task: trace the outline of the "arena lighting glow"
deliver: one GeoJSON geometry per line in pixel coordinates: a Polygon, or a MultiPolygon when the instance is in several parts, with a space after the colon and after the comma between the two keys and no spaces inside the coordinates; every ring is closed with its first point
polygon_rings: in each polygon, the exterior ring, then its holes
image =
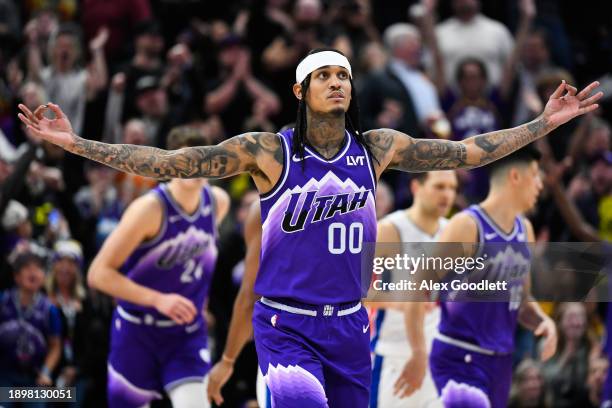
{"type": "Polygon", "coordinates": [[[296,82],[300,83],[312,72],[324,66],[340,66],[347,69],[351,78],[352,78],[352,72],[350,64],[347,58],[338,52],[330,51],[324,51],[309,55],[300,62],[296,69],[296,82]]]}

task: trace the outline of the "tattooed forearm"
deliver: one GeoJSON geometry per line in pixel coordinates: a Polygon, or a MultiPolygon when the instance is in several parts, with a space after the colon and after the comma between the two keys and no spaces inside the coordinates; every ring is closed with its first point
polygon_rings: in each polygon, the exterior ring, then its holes
{"type": "Polygon", "coordinates": [[[412,143],[403,149],[397,152],[396,157],[398,160],[392,164],[393,168],[401,170],[418,172],[424,171],[454,169],[466,166],[467,156],[467,147],[461,143],[444,140],[422,139],[424,140],[415,139],[412,143]]]}
{"type": "Polygon", "coordinates": [[[110,166],[118,170],[158,179],[203,177],[210,178],[221,178],[247,171],[257,171],[257,163],[256,156],[263,153],[267,153],[275,160],[282,164],[282,150],[279,143],[274,134],[259,133],[261,134],[247,134],[235,137],[215,146],[190,147],[173,151],[169,151],[147,146],[141,146],[121,144],[108,144],[84,139],[76,137],[74,145],[69,149],[74,153],[110,166]]]}
{"type": "Polygon", "coordinates": [[[461,142],[435,139],[414,139],[400,132],[390,129],[383,129],[373,130],[365,134],[371,146],[372,153],[383,165],[383,170],[388,167],[400,170],[416,172],[478,167],[496,160],[514,151],[543,136],[551,130],[545,119],[541,117],[527,124],[513,128],[488,133],[472,137],[461,142]]]}
{"type": "Polygon", "coordinates": [[[475,145],[477,149],[472,151],[468,163],[472,166],[481,166],[492,162],[536,140],[549,132],[549,128],[544,118],[540,117],[533,121],[517,127],[488,133],[467,139],[463,142],[470,148],[475,145]]]}

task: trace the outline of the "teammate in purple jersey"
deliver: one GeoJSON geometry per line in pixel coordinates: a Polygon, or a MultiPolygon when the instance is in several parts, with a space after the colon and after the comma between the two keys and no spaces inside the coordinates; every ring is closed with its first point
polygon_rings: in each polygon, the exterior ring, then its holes
{"type": "Polygon", "coordinates": [[[376,226],[373,192],[376,181],[384,170],[421,171],[477,167],[488,164],[541,137],[572,118],[596,109],[602,93],[590,94],[599,85],[596,81],[580,92],[563,81],[552,95],[541,115],[528,124],[472,137],[461,141],[418,139],[391,129],[378,129],[362,133],[359,128],[357,103],[350,64],[344,55],[334,49],[316,49],[298,64],[293,92],[299,102],[295,130],[278,134],[256,132],[239,135],[214,146],[187,148],[174,152],[143,146],[106,144],[77,137],[59,106],[52,103],[38,107],[33,113],[21,104],[19,116],[32,136],[47,140],[72,152],[124,171],[155,178],[229,177],[244,172],[250,173],[261,195],[263,229],[261,259],[256,289],[263,298],[255,307],[253,322],[259,363],[271,392],[273,404],[278,407],[367,406],[369,397],[370,367],[367,314],[360,308],[360,299],[369,283],[361,281],[361,250],[363,241],[375,241],[376,226]],[[42,117],[48,107],[56,116],[55,120],[42,117]]]}
{"type": "Polygon", "coordinates": [[[494,301],[483,299],[475,302],[450,300],[454,293],[449,293],[441,303],[441,319],[430,357],[431,373],[445,407],[488,407],[499,408],[507,406],[512,376],[512,355],[514,348],[514,335],[517,322],[534,331],[535,335],[544,337],[541,358],[547,361],[555,352],[557,338],[555,324],[541,309],[530,293],[529,271],[531,254],[528,243],[535,241],[533,229],[530,222],[521,215],[534,206],[542,186],[538,167],[539,152],[529,146],[506,157],[494,164],[491,172],[490,191],[486,199],[478,205],[474,205],[453,217],[440,236],[439,243],[476,243],[475,252],[465,256],[486,258],[484,270],[471,269],[461,276],[476,274],[478,278],[507,282],[507,296],[500,296],[494,301]]]}
{"type": "MultiPolygon", "coordinates": [[[[111,331],[111,347],[108,364],[108,406],[120,408],[146,406],[151,400],[160,398],[163,390],[167,392],[174,407],[202,407],[205,400],[204,380],[210,367],[210,355],[207,345],[207,329],[202,315],[217,257],[216,227],[229,208],[229,197],[222,189],[208,186],[205,179],[172,179],[169,183],[160,185],[134,201],[127,209],[119,224],[106,241],[90,267],[88,281],[90,285],[118,299],[111,331]]],[[[196,128],[180,127],[172,130],[168,139],[169,149],[205,145],[206,140],[196,128]]]]}

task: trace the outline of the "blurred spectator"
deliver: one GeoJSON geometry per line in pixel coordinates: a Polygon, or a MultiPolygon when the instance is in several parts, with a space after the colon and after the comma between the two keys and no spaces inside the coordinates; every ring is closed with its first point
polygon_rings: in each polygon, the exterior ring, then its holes
{"type": "MultiPolygon", "coordinates": [[[[119,99],[113,99],[113,103],[120,103],[122,108],[117,112],[117,116],[112,119],[112,122],[117,124],[133,117],[138,116],[138,110],[136,102],[137,93],[136,89],[138,82],[142,77],[149,76],[161,77],[163,70],[163,54],[165,41],[161,34],[161,30],[159,24],[154,20],[147,20],[141,22],[136,26],[134,36],[134,54],[127,65],[119,70],[112,79],[113,90],[123,97],[119,99]]],[[[107,111],[111,102],[110,97],[107,106],[107,111]]]]}
{"type": "Polygon", "coordinates": [[[243,132],[243,124],[249,113],[253,113],[255,117],[259,116],[259,123],[265,126],[265,122],[280,109],[280,103],[278,97],[253,76],[250,65],[250,54],[237,36],[230,35],[219,44],[218,58],[220,65],[220,74],[218,79],[212,80],[209,85],[205,101],[205,111],[210,114],[219,114],[224,126],[227,136],[233,136],[243,132]]]}
{"type": "Polygon", "coordinates": [[[394,209],[394,197],[393,192],[390,188],[388,184],[383,181],[380,181],[377,186],[376,193],[376,216],[379,220],[394,209]]]}
{"type": "Polygon", "coordinates": [[[547,396],[541,365],[537,362],[531,359],[524,359],[517,367],[514,372],[512,387],[510,393],[510,397],[508,405],[509,408],[552,408],[547,396]]]}
{"type": "Polygon", "coordinates": [[[78,10],[78,0],[39,0],[35,1],[24,1],[24,7],[28,15],[31,15],[48,10],[51,10],[59,16],[64,21],[72,20],[75,16],[78,10]]]}
{"type": "Polygon", "coordinates": [[[135,92],[135,100],[138,111],[138,115],[145,127],[145,132],[150,138],[151,145],[156,146],[165,146],[165,137],[171,126],[170,124],[168,99],[166,91],[162,88],[159,77],[152,75],[140,77],[136,83],[135,92]]]}
{"type": "Polygon", "coordinates": [[[57,13],[50,9],[43,9],[36,13],[26,24],[23,31],[29,47],[31,47],[30,51],[35,51],[42,50],[39,57],[43,62],[44,65],[49,65],[49,55],[47,55],[46,51],[52,38],[57,34],[60,23],[57,13]]]}
{"type": "Polygon", "coordinates": [[[373,42],[380,42],[380,35],[372,20],[370,3],[366,0],[347,0],[343,1],[332,2],[326,16],[330,25],[337,25],[346,36],[349,42],[350,54],[346,54],[348,59],[356,59],[367,45],[373,42]]]}
{"type": "Polygon", "coordinates": [[[347,52],[348,40],[346,36],[323,23],[323,8],[321,0],[297,0],[294,5],[292,14],[294,25],[290,30],[276,37],[266,48],[261,55],[261,63],[266,71],[266,75],[274,79],[271,83],[272,89],[280,98],[282,110],[278,122],[284,124],[295,120],[296,101],[290,87],[295,83],[295,68],[301,59],[305,57],[312,49],[328,46],[347,52]]]}
{"type": "Polygon", "coordinates": [[[89,290],[83,302],[81,311],[77,316],[74,330],[75,334],[74,348],[77,371],[77,399],[83,398],[82,407],[107,408],[106,392],[100,392],[107,389],[107,358],[109,350],[109,331],[111,326],[113,307],[112,299],[94,290],[89,290]]]}
{"type": "MultiPolygon", "coordinates": [[[[0,301],[0,385],[9,387],[53,386],[53,373],[62,354],[60,338],[62,327],[58,310],[41,291],[44,284],[44,261],[27,247],[15,250],[11,259],[14,270],[15,287],[2,293],[0,301]]],[[[44,402],[35,405],[45,407],[44,402]]]]}
{"type": "Polygon", "coordinates": [[[77,386],[77,400],[82,400],[82,393],[77,384],[77,371],[75,351],[74,346],[77,335],[76,330],[76,324],[77,316],[82,313],[83,304],[86,294],[81,271],[83,260],[81,245],[73,240],[57,241],[54,246],[50,272],[46,284],[47,294],[52,303],[59,309],[62,319],[62,343],[63,351],[62,358],[58,367],[59,371],[57,385],[61,387],[68,387],[77,386]]]}
{"type": "Polygon", "coordinates": [[[591,166],[588,173],[588,190],[581,196],[576,201],[577,206],[587,222],[597,228],[602,239],[612,240],[612,151],[605,151],[590,159],[591,166]]]}
{"type": "Polygon", "coordinates": [[[194,60],[191,51],[185,43],[177,43],[168,51],[166,69],[161,80],[161,86],[167,91],[170,109],[170,115],[175,123],[180,124],[190,122],[196,119],[200,119],[204,116],[203,113],[202,103],[204,99],[204,82],[194,64],[194,60]]]}
{"type": "Polygon", "coordinates": [[[538,96],[536,86],[536,81],[539,76],[546,71],[554,68],[550,60],[550,53],[548,43],[548,34],[542,29],[533,29],[528,34],[520,50],[520,62],[517,68],[517,76],[518,86],[514,116],[512,122],[513,125],[518,125],[532,119],[535,113],[539,112],[544,108],[538,96]]]}
{"type": "Polygon", "coordinates": [[[385,44],[390,55],[391,59],[387,66],[389,71],[398,78],[413,102],[417,119],[422,129],[429,133],[431,128],[443,130],[437,136],[445,138],[449,138],[450,130],[439,103],[434,85],[420,70],[422,50],[420,34],[415,26],[403,23],[397,23],[385,29],[384,36],[385,44]],[[436,123],[439,121],[444,123],[436,123]]]}
{"type": "Polygon", "coordinates": [[[74,198],[75,205],[83,222],[78,236],[90,237],[87,241],[83,242],[89,260],[101,246],[104,241],[117,224],[124,208],[119,198],[117,189],[113,186],[113,179],[117,171],[96,162],[86,162],[85,171],[88,185],[82,187],[76,194],[74,198]]]}
{"type": "Polygon", "coordinates": [[[431,92],[434,87],[418,72],[413,72],[412,77],[408,68],[401,68],[409,60],[410,67],[418,65],[420,42],[419,35],[414,27],[404,24],[392,26],[385,32],[385,44],[391,58],[382,71],[375,72],[363,80],[359,99],[362,118],[362,125],[364,129],[383,128],[393,128],[415,137],[421,136],[419,111],[424,118],[430,108],[437,106],[437,100],[432,100],[431,92]],[[415,99],[418,90],[426,90],[426,102],[419,105],[421,109],[417,109],[415,99]],[[402,73],[406,73],[418,86],[411,83],[407,86],[397,72],[398,66],[402,73]]]}
{"type": "Polygon", "coordinates": [[[21,30],[19,10],[13,0],[0,0],[0,34],[9,35],[14,38],[18,38],[21,30]]]}
{"type": "MultiPolygon", "coordinates": [[[[248,9],[248,20],[245,24],[244,30],[238,29],[237,34],[244,38],[253,55],[260,56],[272,41],[286,32],[291,32],[295,26],[291,15],[287,12],[288,0],[252,0],[248,9]]],[[[264,71],[260,59],[256,58],[253,62],[253,70],[258,76],[264,71]]]]}
{"type": "Polygon", "coordinates": [[[379,42],[370,42],[363,47],[361,52],[358,56],[359,70],[362,74],[355,81],[356,85],[359,87],[364,78],[377,71],[383,70],[387,62],[388,57],[384,48],[379,42]]]}
{"type": "Polygon", "coordinates": [[[608,151],[612,150],[612,135],[609,123],[593,114],[587,114],[571,137],[570,144],[568,148],[567,155],[571,160],[571,164],[578,170],[585,166],[590,164],[591,160],[599,155],[608,151]]]}
{"type": "Polygon", "coordinates": [[[445,73],[446,79],[449,83],[453,82],[457,67],[461,61],[468,57],[477,58],[485,63],[491,84],[496,85],[500,82],[504,65],[512,52],[513,42],[512,36],[507,28],[501,23],[487,17],[480,13],[480,0],[452,0],[453,16],[438,25],[436,31],[442,56],[445,62],[445,73]]]}
{"type": "MultiPolygon", "coordinates": [[[[30,109],[34,109],[48,101],[48,97],[42,84],[29,80],[25,81],[22,81],[17,89],[15,97],[19,99],[25,105],[30,109]]],[[[11,132],[9,135],[9,139],[14,146],[21,146],[25,148],[24,142],[28,142],[28,137],[25,132],[23,127],[20,123],[15,123],[15,127],[12,127],[11,132]]]]}
{"type": "Polygon", "coordinates": [[[275,38],[271,44],[265,49],[262,56],[264,63],[270,71],[277,71],[286,68],[291,68],[295,67],[301,58],[307,54],[310,50],[327,45],[339,49],[337,41],[341,40],[337,34],[332,33],[329,27],[320,23],[323,16],[323,6],[320,0],[297,0],[294,5],[292,16],[294,24],[287,33],[290,36],[275,38]]]}
{"type": "Polygon", "coordinates": [[[136,26],[141,22],[150,19],[151,15],[149,0],[83,0],[81,3],[81,22],[84,32],[86,41],[92,40],[102,28],[106,27],[109,31],[109,37],[104,49],[106,54],[107,59],[110,63],[114,63],[118,62],[125,52],[126,43],[128,44],[136,26]]]}
{"type": "Polygon", "coordinates": [[[82,57],[82,51],[78,27],[71,25],[63,25],[59,30],[50,40],[48,45],[49,65],[43,68],[41,52],[34,38],[30,38],[28,45],[28,76],[34,80],[43,82],[48,98],[64,107],[66,114],[70,119],[75,132],[81,133],[84,119],[86,101],[94,98],[98,92],[106,86],[107,78],[107,72],[106,63],[103,52],[103,47],[108,37],[108,31],[104,29],[100,30],[98,34],[89,44],[89,48],[92,54],[92,61],[86,69],[80,68],[79,64],[82,57]]]}
{"type": "Polygon", "coordinates": [[[588,363],[593,344],[587,335],[587,328],[586,309],[582,303],[574,302],[561,303],[557,312],[557,323],[559,335],[557,354],[544,364],[544,373],[552,398],[552,405],[556,408],[586,406],[588,402],[588,392],[585,381],[588,371],[588,363]]]}
{"type": "Polygon", "coordinates": [[[603,399],[602,397],[605,383],[609,368],[609,363],[607,359],[603,357],[594,357],[589,360],[589,369],[586,383],[588,391],[588,404],[584,407],[593,408],[597,408],[602,406],[603,399]]]}
{"type": "Polygon", "coordinates": [[[30,222],[28,210],[23,204],[15,200],[10,200],[1,217],[2,222],[1,226],[3,232],[0,238],[0,256],[4,258],[8,256],[15,248],[20,241],[29,241],[32,237],[32,223],[30,222]]]}

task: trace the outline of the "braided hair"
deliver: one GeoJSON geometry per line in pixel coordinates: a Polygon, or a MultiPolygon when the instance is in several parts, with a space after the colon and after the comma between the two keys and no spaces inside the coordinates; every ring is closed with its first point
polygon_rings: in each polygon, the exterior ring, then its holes
{"type": "MultiPolygon", "coordinates": [[[[297,117],[294,128],[292,153],[299,157],[305,157],[305,147],[307,143],[306,137],[307,133],[307,113],[306,94],[310,84],[311,74],[308,74],[301,84],[302,97],[298,103],[297,117]]],[[[359,110],[358,99],[356,93],[356,88],[351,77],[350,81],[351,85],[351,102],[348,110],[345,114],[345,125],[349,132],[353,134],[358,143],[362,145],[370,156],[373,157],[369,143],[362,134],[359,118],[359,110]]],[[[315,49],[309,52],[309,55],[325,51],[332,51],[344,55],[343,53],[333,48],[324,47],[315,49]]],[[[303,168],[306,161],[301,161],[303,168]]]]}

